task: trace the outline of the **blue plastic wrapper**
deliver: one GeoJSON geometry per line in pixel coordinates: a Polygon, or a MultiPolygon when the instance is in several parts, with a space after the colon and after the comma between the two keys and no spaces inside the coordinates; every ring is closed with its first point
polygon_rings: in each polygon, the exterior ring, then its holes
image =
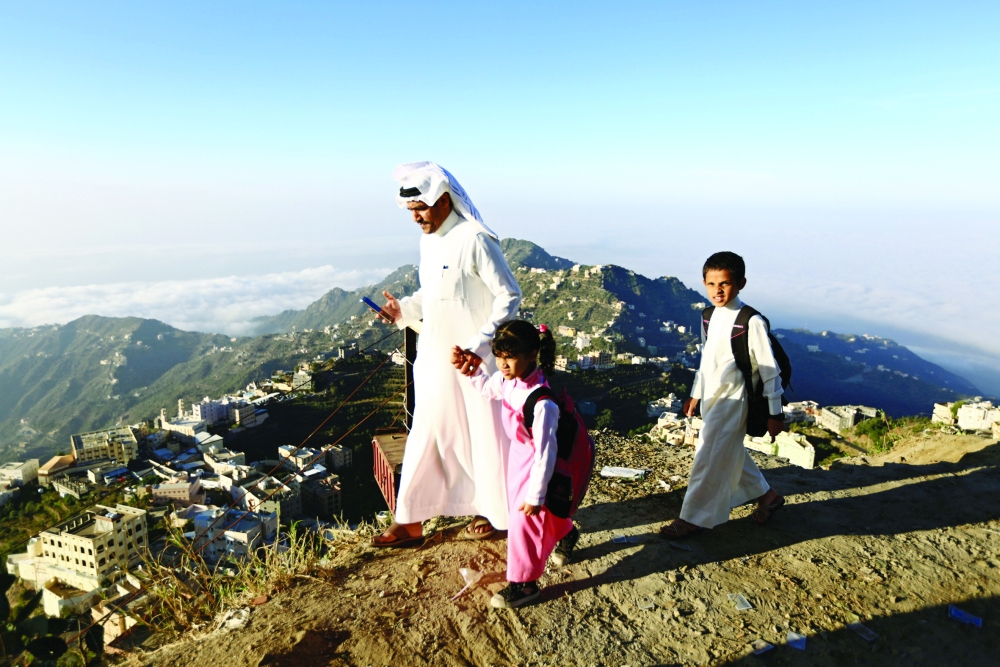
{"type": "Polygon", "coordinates": [[[963,623],[969,624],[978,627],[982,627],[982,619],[965,612],[952,605],[949,605],[948,610],[948,616],[957,620],[963,623]]]}

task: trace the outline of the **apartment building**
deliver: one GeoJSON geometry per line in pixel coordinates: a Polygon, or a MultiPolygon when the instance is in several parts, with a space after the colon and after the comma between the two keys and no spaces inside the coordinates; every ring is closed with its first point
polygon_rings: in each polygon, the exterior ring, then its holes
{"type": "Polygon", "coordinates": [[[0,486],[16,487],[20,487],[37,480],[39,469],[39,459],[30,459],[24,462],[9,462],[0,466],[0,486]]]}
{"type": "Polygon", "coordinates": [[[202,488],[200,479],[196,478],[188,481],[169,481],[152,486],[150,493],[152,500],[155,504],[172,504],[176,507],[187,507],[193,504],[203,504],[205,499],[205,492],[202,488]]]}
{"type": "Polygon", "coordinates": [[[83,591],[90,591],[104,586],[103,582],[112,581],[126,571],[129,563],[147,544],[146,511],[119,504],[113,508],[97,504],[93,510],[42,532],[30,540],[26,553],[9,556],[7,563],[7,572],[31,583],[37,591],[53,579],[83,591]]]}
{"type": "Polygon", "coordinates": [[[220,508],[212,507],[196,514],[193,518],[195,537],[194,547],[207,562],[215,563],[224,558],[236,560],[245,559],[255,548],[274,539],[277,533],[279,522],[277,513],[261,513],[235,509],[226,511],[220,508]]]}
{"type": "Polygon", "coordinates": [[[138,442],[131,428],[124,426],[114,428],[73,435],[71,437],[72,454],[77,464],[106,459],[111,459],[123,464],[127,464],[131,461],[138,458],[138,442]]]}
{"type": "Polygon", "coordinates": [[[317,516],[331,516],[339,514],[342,508],[342,497],[340,480],[338,475],[330,475],[321,479],[308,481],[301,485],[301,494],[304,513],[317,516]]]}
{"type": "Polygon", "coordinates": [[[839,435],[842,431],[863,421],[877,416],[877,410],[871,407],[846,405],[848,406],[832,406],[822,408],[816,418],[816,424],[839,435]]]}
{"type": "Polygon", "coordinates": [[[293,445],[279,446],[278,451],[282,467],[290,471],[295,472],[302,470],[315,464],[323,464],[328,458],[321,450],[305,447],[297,448],[293,445]]]}
{"type": "Polygon", "coordinates": [[[819,415],[820,409],[816,401],[806,401],[792,402],[782,407],[786,423],[814,423],[819,415]]]}
{"type": "Polygon", "coordinates": [[[957,424],[960,429],[968,431],[988,431],[992,429],[992,424],[1000,419],[1000,410],[989,401],[976,400],[963,405],[957,410],[957,424]]]}
{"type": "Polygon", "coordinates": [[[647,404],[647,417],[652,418],[657,418],[664,413],[677,413],[681,412],[682,402],[674,393],[670,393],[668,396],[658,399],[647,404]]]}
{"type": "Polygon", "coordinates": [[[338,470],[352,465],[353,452],[351,448],[338,444],[326,449],[326,459],[328,467],[334,470],[338,470]]]}
{"type": "Polygon", "coordinates": [[[217,474],[221,475],[231,473],[238,466],[246,464],[245,452],[236,452],[223,448],[212,446],[207,449],[203,454],[205,463],[217,474]]]}
{"type": "Polygon", "coordinates": [[[220,488],[228,491],[233,499],[240,501],[241,509],[265,513],[273,512],[286,519],[302,515],[302,501],[300,485],[293,474],[289,472],[273,477],[247,466],[240,466],[228,475],[220,475],[219,480],[220,488]]]}

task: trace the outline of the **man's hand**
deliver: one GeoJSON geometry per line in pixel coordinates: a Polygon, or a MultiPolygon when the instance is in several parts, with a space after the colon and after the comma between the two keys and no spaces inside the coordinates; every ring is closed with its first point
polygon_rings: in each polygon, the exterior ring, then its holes
{"type": "Polygon", "coordinates": [[[534,516],[540,513],[541,506],[532,505],[525,502],[518,509],[518,511],[522,511],[526,516],[534,516]]]}
{"type": "Polygon", "coordinates": [[[468,350],[464,350],[457,345],[452,348],[452,354],[451,363],[462,375],[471,376],[475,374],[482,362],[482,358],[468,350]]]}
{"type": "Polygon", "coordinates": [[[785,430],[784,419],[769,418],[767,426],[769,435],[771,436],[771,442],[775,441],[776,436],[785,430]]]}
{"type": "Polygon", "coordinates": [[[700,400],[692,397],[684,401],[682,409],[684,414],[688,417],[694,417],[699,401],[700,400]]]}
{"type": "Polygon", "coordinates": [[[402,317],[401,309],[398,301],[392,294],[387,291],[383,291],[383,295],[387,300],[386,304],[378,315],[379,320],[386,324],[392,324],[397,321],[402,317]]]}
{"type": "Polygon", "coordinates": [[[458,370],[461,370],[465,362],[465,354],[463,349],[460,346],[456,345],[452,348],[451,361],[452,365],[458,370]]]}

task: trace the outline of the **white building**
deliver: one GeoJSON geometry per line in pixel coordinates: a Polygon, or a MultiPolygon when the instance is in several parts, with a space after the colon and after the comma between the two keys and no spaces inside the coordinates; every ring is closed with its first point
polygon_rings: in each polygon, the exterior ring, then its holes
{"type": "Polygon", "coordinates": [[[327,458],[321,450],[305,447],[297,448],[292,445],[279,446],[278,451],[282,467],[293,472],[297,472],[317,463],[322,464],[327,458]]]}
{"type": "Polygon", "coordinates": [[[139,550],[147,546],[146,511],[119,504],[113,508],[99,505],[77,517],[44,531],[29,541],[26,553],[9,556],[7,563],[8,573],[19,577],[32,585],[38,591],[53,579],[85,592],[101,588],[126,572],[130,561],[139,555],[139,550]]]}
{"type": "Polygon", "coordinates": [[[312,387],[313,377],[311,373],[304,369],[300,369],[293,373],[291,387],[292,391],[311,391],[312,387]]]}
{"type": "Polygon", "coordinates": [[[933,407],[932,415],[931,419],[932,423],[939,423],[948,426],[953,426],[956,424],[956,420],[953,415],[952,410],[954,403],[943,403],[945,404],[936,403],[933,407]]]}
{"type": "Polygon", "coordinates": [[[152,500],[155,504],[167,504],[171,503],[176,507],[186,507],[196,504],[204,503],[206,493],[202,490],[201,481],[198,477],[190,480],[170,481],[154,485],[150,491],[152,500]]]}
{"type": "Polygon", "coordinates": [[[1000,421],[1000,410],[989,401],[976,400],[961,406],[957,412],[958,427],[963,430],[970,431],[990,431],[994,422],[1000,421]]]}
{"type": "Polygon", "coordinates": [[[327,464],[332,470],[338,470],[352,465],[352,457],[353,453],[351,448],[339,444],[326,448],[327,464]]]}
{"type": "Polygon", "coordinates": [[[185,444],[197,444],[197,434],[205,430],[206,426],[205,421],[188,416],[180,416],[173,420],[169,420],[166,415],[166,410],[162,408],[159,420],[159,425],[162,430],[185,444]]]}
{"type": "Polygon", "coordinates": [[[604,350],[600,350],[584,354],[578,355],[577,366],[580,370],[590,369],[604,369],[613,367],[614,363],[610,352],[604,350]]]}
{"type": "Polygon", "coordinates": [[[792,402],[782,407],[786,423],[815,423],[820,411],[819,405],[814,401],[801,401],[797,402],[792,402]]]}
{"type": "Polygon", "coordinates": [[[682,406],[682,402],[674,393],[670,393],[669,395],[651,402],[647,406],[647,416],[650,418],[658,418],[664,413],[680,413],[682,406]]]}
{"type": "Polygon", "coordinates": [[[123,464],[127,464],[138,457],[138,442],[131,428],[125,426],[104,430],[72,435],[71,440],[72,453],[77,465],[95,460],[111,459],[123,464]]]}
{"type": "Polygon", "coordinates": [[[230,422],[230,402],[228,398],[224,398],[220,400],[213,400],[208,397],[204,397],[202,401],[192,405],[192,418],[196,420],[204,421],[207,427],[211,427],[230,422]]]}
{"type": "Polygon", "coordinates": [[[194,547],[207,562],[213,563],[225,558],[239,560],[247,558],[252,550],[273,539],[277,533],[279,521],[276,513],[258,513],[235,509],[227,511],[216,507],[211,507],[196,513],[193,518],[195,536],[194,547]]]}
{"type": "Polygon", "coordinates": [[[816,418],[816,424],[839,435],[842,431],[868,419],[875,418],[877,414],[877,410],[871,407],[847,405],[848,406],[832,406],[822,408],[816,418]]]}
{"type": "Polygon", "coordinates": [[[241,452],[234,452],[223,447],[211,446],[208,450],[203,452],[204,460],[207,465],[217,474],[222,475],[231,473],[237,466],[246,465],[246,460],[245,453],[241,452]]]}
{"type": "Polygon", "coordinates": [[[37,480],[39,468],[39,459],[30,459],[24,462],[9,462],[0,466],[0,486],[4,485],[12,487],[20,487],[37,480]]]}

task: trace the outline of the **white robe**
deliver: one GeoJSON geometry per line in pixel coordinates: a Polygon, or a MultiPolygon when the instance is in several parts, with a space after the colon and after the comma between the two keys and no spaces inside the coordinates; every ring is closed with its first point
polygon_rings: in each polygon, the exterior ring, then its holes
{"type": "Polygon", "coordinates": [[[477,225],[452,213],[435,233],[421,237],[420,288],[414,295],[400,300],[400,328],[422,319],[414,376],[415,405],[413,423],[406,443],[395,517],[401,523],[420,522],[436,516],[484,515],[496,529],[506,529],[508,520],[506,470],[509,442],[501,424],[500,404],[483,397],[472,384],[462,378],[450,363],[452,349],[456,344],[483,357],[483,370],[490,374],[497,369],[489,346],[498,325],[516,316],[522,294],[496,240],[477,225]]]}
{"type": "MultiPolygon", "coordinates": [[[[724,307],[717,307],[712,316],[707,336],[702,328],[704,342],[700,367],[692,388],[691,397],[699,399],[704,425],[700,434],[680,518],[695,525],[709,529],[728,520],[731,509],[764,495],[770,487],[744,447],[748,409],[744,377],[736,364],[731,345],[732,328],[742,304],[738,297],[724,307]]],[[[778,369],[762,318],[755,316],[750,319],[748,332],[754,388],[764,381],[764,394],[769,402],[770,414],[780,414],[782,389],[778,369]]]]}

